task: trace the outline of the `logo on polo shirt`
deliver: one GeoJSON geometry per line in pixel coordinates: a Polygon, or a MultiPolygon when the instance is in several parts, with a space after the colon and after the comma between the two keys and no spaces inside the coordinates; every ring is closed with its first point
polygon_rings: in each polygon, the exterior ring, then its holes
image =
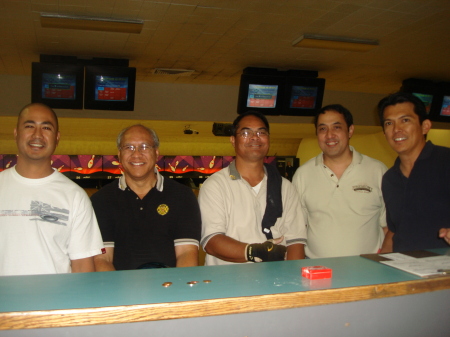
{"type": "Polygon", "coordinates": [[[355,192],[366,193],[368,193],[372,192],[372,187],[371,187],[367,185],[356,185],[352,187],[355,192]]]}
{"type": "Polygon", "coordinates": [[[157,208],[157,210],[158,214],[162,215],[166,215],[168,213],[169,209],[168,205],[164,204],[160,204],[157,208]]]}

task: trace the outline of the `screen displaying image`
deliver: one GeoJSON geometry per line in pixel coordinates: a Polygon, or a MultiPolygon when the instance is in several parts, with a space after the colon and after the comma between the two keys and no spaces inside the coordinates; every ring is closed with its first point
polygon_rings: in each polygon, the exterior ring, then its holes
{"type": "Polygon", "coordinates": [[[443,98],[443,102],[441,108],[440,115],[443,116],[450,116],[450,96],[444,96],[443,98]]]}
{"type": "Polygon", "coordinates": [[[425,105],[427,114],[431,113],[430,112],[433,96],[432,94],[414,93],[412,94],[414,95],[420,99],[424,104],[425,105]]]}
{"type": "Polygon", "coordinates": [[[76,75],[61,74],[49,73],[42,73],[42,99],[56,99],[75,100],[76,96],[76,75]]]}
{"type": "Polygon", "coordinates": [[[277,95],[278,89],[278,85],[267,85],[253,84],[249,84],[249,88],[247,102],[247,107],[262,108],[275,108],[276,106],[277,95]]]}
{"type": "Polygon", "coordinates": [[[290,108],[307,109],[311,109],[315,108],[316,101],[318,90],[318,88],[314,86],[299,86],[293,85],[292,89],[290,101],[290,108]]]}
{"type": "Polygon", "coordinates": [[[128,77],[101,76],[95,76],[95,100],[100,101],[127,101],[128,97],[128,77]]]}

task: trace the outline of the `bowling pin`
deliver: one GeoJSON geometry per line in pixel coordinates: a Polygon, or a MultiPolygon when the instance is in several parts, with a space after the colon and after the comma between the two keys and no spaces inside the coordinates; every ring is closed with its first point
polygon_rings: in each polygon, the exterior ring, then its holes
{"type": "Polygon", "coordinates": [[[216,156],[213,156],[213,157],[210,163],[209,164],[209,168],[213,168],[214,166],[216,156]]]}
{"type": "Polygon", "coordinates": [[[92,168],[94,161],[94,159],[95,155],[92,155],[92,157],[89,161],[87,165],[88,168],[92,168]]]}

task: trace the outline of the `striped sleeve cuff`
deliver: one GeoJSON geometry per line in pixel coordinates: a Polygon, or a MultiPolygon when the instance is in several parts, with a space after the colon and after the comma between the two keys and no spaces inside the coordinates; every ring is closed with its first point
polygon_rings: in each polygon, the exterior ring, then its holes
{"type": "Polygon", "coordinates": [[[213,233],[206,236],[202,239],[200,243],[203,248],[204,250],[205,248],[205,247],[208,242],[213,236],[221,234],[225,235],[225,233],[223,232],[215,232],[217,233],[213,233]]]}
{"type": "Polygon", "coordinates": [[[114,242],[108,241],[110,242],[103,242],[105,248],[114,248],[114,242]]]}
{"type": "Polygon", "coordinates": [[[295,239],[287,240],[286,242],[286,246],[289,246],[295,244],[304,244],[306,247],[307,243],[307,239],[303,238],[297,238],[295,239]]]}
{"type": "Polygon", "coordinates": [[[189,245],[196,245],[198,248],[199,244],[198,240],[187,238],[181,238],[183,239],[178,239],[174,240],[174,246],[189,245]]]}

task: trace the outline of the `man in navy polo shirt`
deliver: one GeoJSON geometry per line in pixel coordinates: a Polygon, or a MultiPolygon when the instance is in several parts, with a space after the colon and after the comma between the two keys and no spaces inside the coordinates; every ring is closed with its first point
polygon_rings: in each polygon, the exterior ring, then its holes
{"type": "Polygon", "coordinates": [[[399,92],[391,95],[381,100],[378,106],[379,115],[385,136],[391,148],[399,154],[393,167],[387,171],[383,178],[382,189],[387,211],[387,221],[389,230],[385,238],[381,253],[447,247],[450,240],[450,198],[450,148],[436,146],[425,138],[431,127],[431,122],[427,117],[425,106],[420,99],[411,94],[399,92]]]}
{"type": "Polygon", "coordinates": [[[195,196],[190,188],[160,175],[155,167],[159,154],[159,140],[155,131],[142,125],[134,125],[121,130],[117,139],[118,154],[123,173],[121,178],[107,185],[94,194],[91,198],[105,245],[106,253],[98,256],[95,260],[96,271],[123,270],[141,268],[145,265],[162,265],[172,267],[198,266],[198,247],[201,230],[201,223],[199,207],[195,196]]]}

